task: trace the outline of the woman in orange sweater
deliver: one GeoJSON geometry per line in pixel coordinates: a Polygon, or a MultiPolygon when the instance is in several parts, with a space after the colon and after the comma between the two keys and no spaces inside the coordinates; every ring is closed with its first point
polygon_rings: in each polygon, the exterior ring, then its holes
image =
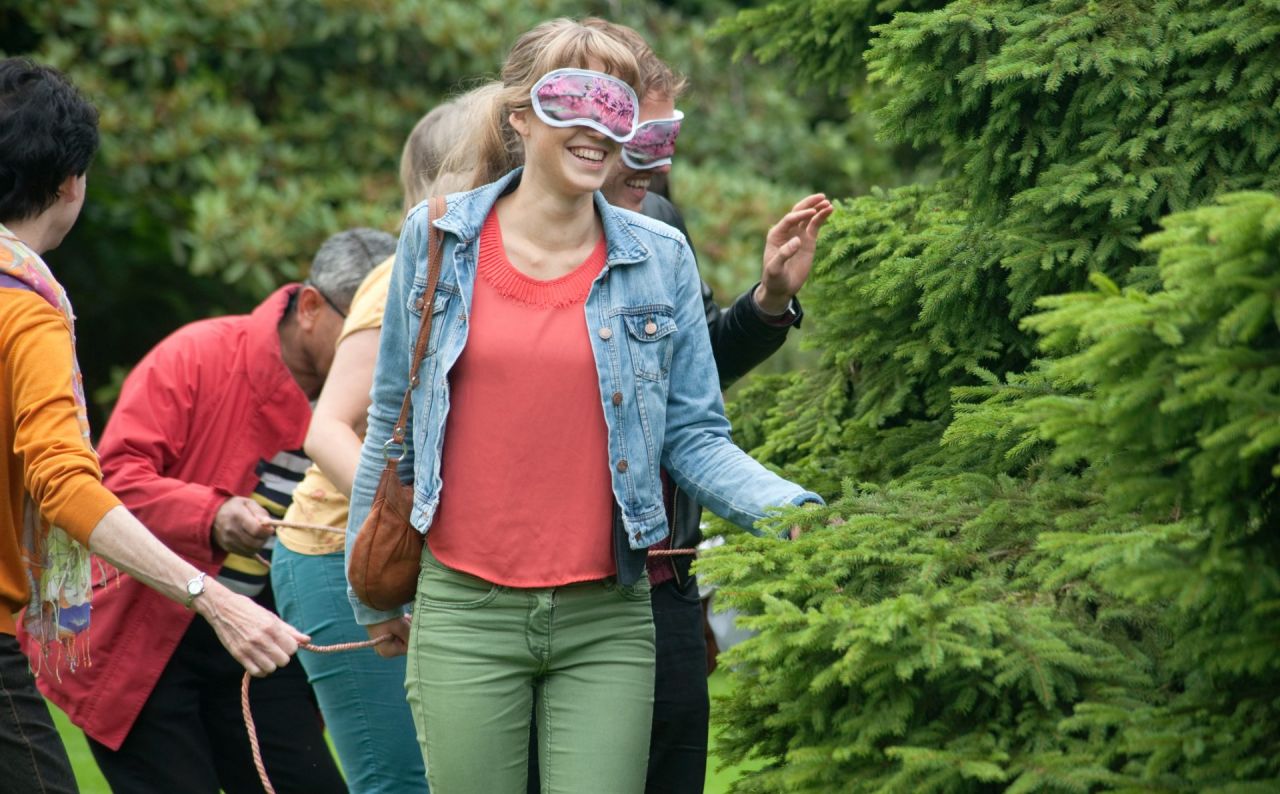
{"type": "Polygon", "coordinates": [[[89,620],[90,560],[85,547],[172,599],[185,603],[210,621],[224,645],[254,675],[264,675],[287,663],[304,636],[270,613],[209,579],[164,546],[101,485],[101,473],[89,437],[83,386],[75,356],[72,304],[40,255],[58,245],[75,222],[85,198],[87,170],[98,145],[97,111],[60,72],[19,58],[0,59],[0,448],[0,480],[4,485],[4,507],[0,512],[0,703],[0,778],[13,791],[73,792],[77,789],[67,756],[15,636],[15,614],[24,608],[23,627],[48,650],[63,646],[73,666],[84,649],[75,641],[89,620]]]}

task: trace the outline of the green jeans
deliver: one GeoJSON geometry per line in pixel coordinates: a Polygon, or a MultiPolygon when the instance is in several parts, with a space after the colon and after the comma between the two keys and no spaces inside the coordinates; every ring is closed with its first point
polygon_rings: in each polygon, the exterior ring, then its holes
{"type": "Polygon", "coordinates": [[[654,686],[654,637],[647,579],[627,588],[610,579],[551,588],[506,588],[446,567],[425,548],[414,609],[407,664],[406,689],[433,794],[522,794],[526,791],[530,724],[536,693],[540,788],[543,794],[639,794],[644,791],[654,686]]]}

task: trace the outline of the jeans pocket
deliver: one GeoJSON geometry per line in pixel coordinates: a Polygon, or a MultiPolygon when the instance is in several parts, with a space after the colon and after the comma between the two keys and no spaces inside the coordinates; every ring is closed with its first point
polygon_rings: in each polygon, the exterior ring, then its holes
{"type": "Polygon", "coordinates": [[[419,580],[417,603],[421,607],[448,609],[475,609],[491,603],[502,590],[501,586],[471,575],[447,567],[427,553],[423,558],[423,565],[419,580]]]}

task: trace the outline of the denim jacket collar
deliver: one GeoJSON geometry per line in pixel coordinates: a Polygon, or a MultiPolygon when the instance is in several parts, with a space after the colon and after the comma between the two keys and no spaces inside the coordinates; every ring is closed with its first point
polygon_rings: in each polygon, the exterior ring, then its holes
{"type": "MultiPolygon", "coordinates": [[[[520,166],[495,182],[468,192],[450,195],[445,215],[432,222],[437,229],[455,235],[465,244],[477,238],[487,216],[498,199],[517,187],[524,168],[520,166]]],[[[602,221],[607,246],[606,267],[643,262],[652,255],[650,250],[639,238],[631,226],[623,220],[619,210],[608,203],[599,190],[594,195],[595,204],[602,221]]]]}

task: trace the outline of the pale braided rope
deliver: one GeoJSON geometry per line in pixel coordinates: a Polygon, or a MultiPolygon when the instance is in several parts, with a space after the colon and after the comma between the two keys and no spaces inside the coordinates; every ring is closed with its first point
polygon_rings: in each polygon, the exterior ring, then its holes
{"type": "MultiPolygon", "coordinates": [[[[241,708],[255,767],[266,794],[276,794],[266,772],[254,721],[252,717],[249,699],[249,687],[251,675],[246,671],[242,679],[241,694],[241,708]]],[[[298,648],[317,653],[334,653],[370,647],[392,639],[392,634],[385,634],[366,641],[343,643],[325,646],[319,646],[308,643],[300,643],[298,648]]]]}

